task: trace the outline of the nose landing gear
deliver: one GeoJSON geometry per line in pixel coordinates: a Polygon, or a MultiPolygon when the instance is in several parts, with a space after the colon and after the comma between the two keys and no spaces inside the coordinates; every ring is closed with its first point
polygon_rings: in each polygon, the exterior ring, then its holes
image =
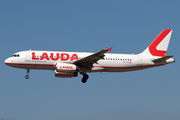
{"type": "Polygon", "coordinates": [[[27,73],[26,71],[27,75],[25,77],[27,80],[29,77],[29,75],[30,69],[27,69],[27,73]]]}

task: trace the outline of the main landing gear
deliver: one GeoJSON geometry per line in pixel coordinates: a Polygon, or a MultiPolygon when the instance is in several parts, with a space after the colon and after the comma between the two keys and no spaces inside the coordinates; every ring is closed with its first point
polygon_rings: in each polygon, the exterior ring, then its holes
{"type": "Polygon", "coordinates": [[[82,81],[81,79],[82,83],[86,83],[88,78],[90,77],[85,73],[83,75],[82,81]]]}
{"type": "Polygon", "coordinates": [[[82,83],[86,83],[88,78],[90,77],[86,74],[86,70],[87,68],[86,67],[82,67],[81,70],[84,71],[79,73],[83,75],[82,81],[81,79],[82,83]]]}
{"type": "Polygon", "coordinates": [[[26,71],[27,75],[25,77],[27,80],[29,77],[29,75],[30,69],[27,69],[27,73],[26,71]]]}

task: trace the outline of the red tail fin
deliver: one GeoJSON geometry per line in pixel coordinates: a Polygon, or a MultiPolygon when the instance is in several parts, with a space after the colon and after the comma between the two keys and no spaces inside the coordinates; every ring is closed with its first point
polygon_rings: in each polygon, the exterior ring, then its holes
{"type": "Polygon", "coordinates": [[[149,55],[162,57],[166,56],[166,54],[169,43],[172,32],[172,30],[168,29],[166,29],[162,31],[158,36],[148,47],[145,51],[140,54],[145,54],[149,55]]]}

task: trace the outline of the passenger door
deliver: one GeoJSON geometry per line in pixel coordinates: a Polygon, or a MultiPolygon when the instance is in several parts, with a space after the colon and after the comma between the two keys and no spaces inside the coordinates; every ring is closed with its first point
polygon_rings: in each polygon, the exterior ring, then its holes
{"type": "Polygon", "coordinates": [[[26,62],[30,62],[30,51],[26,51],[25,54],[25,60],[26,62]]]}

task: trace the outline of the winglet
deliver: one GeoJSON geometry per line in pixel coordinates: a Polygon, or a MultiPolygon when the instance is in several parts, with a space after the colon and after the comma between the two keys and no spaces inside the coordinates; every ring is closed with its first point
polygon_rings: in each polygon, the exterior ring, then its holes
{"type": "Polygon", "coordinates": [[[107,50],[111,52],[112,47],[108,48],[107,50]]]}

